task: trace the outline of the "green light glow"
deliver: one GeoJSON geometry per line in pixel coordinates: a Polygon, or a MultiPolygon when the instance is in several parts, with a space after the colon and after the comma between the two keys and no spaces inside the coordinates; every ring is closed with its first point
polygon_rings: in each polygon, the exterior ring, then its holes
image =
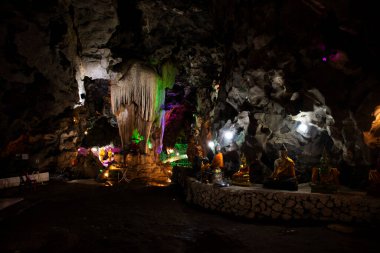
{"type": "Polygon", "coordinates": [[[160,112],[161,106],[164,104],[165,100],[165,89],[167,88],[171,89],[173,86],[175,82],[175,78],[177,71],[177,70],[173,64],[169,62],[166,62],[162,67],[162,77],[158,77],[157,80],[157,87],[155,101],[155,110],[157,113],[160,112]]]}
{"type": "Polygon", "coordinates": [[[150,139],[148,139],[147,144],[149,149],[152,149],[153,146],[150,139]]]}
{"type": "Polygon", "coordinates": [[[144,140],[144,137],[141,135],[139,133],[137,129],[134,129],[132,135],[132,142],[133,142],[137,144],[144,140]]]}
{"type": "Polygon", "coordinates": [[[174,146],[174,152],[170,154],[167,154],[165,151],[161,152],[160,156],[160,160],[164,162],[170,162],[171,166],[175,166],[190,167],[191,165],[192,164],[188,161],[186,153],[188,145],[186,144],[176,143],[174,146]]]}

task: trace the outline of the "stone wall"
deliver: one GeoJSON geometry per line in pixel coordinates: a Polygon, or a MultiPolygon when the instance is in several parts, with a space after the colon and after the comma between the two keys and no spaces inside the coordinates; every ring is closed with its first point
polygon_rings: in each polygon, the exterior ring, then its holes
{"type": "Polygon", "coordinates": [[[254,219],[302,220],[338,221],[343,222],[380,222],[380,199],[365,195],[365,193],[345,193],[329,194],[311,193],[310,190],[300,190],[295,192],[287,191],[264,189],[259,185],[251,187],[247,187],[231,186],[222,188],[216,187],[211,184],[204,184],[191,177],[181,176],[186,173],[175,172],[177,182],[183,187],[187,202],[195,204],[210,210],[245,218],[254,219]]]}

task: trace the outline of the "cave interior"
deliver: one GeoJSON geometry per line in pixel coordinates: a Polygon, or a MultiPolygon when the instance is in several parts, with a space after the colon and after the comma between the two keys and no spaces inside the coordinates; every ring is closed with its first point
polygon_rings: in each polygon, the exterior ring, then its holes
{"type": "Polygon", "coordinates": [[[310,182],[311,168],[319,163],[323,151],[327,150],[333,164],[342,172],[342,184],[356,188],[365,188],[368,182],[368,170],[379,168],[380,146],[380,114],[378,16],[374,1],[280,0],[261,1],[195,0],[133,0],[129,1],[117,0],[73,0],[15,1],[5,0],[0,3],[1,54],[0,83],[0,158],[1,162],[0,177],[17,176],[25,167],[53,173],[74,166],[80,167],[82,177],[95,177],[101,167],[95,162],[77,158],[92,153],[99,155],[101,147],[128,153],[133,149],[148,157],[149,163],[156,163],[171,152],[185,154],[191,159],[194,143],[199,144],[205,156],[213,156],[215,144],[224,149],[226,166],[233,166],[235,158],[244,155],[248,163],[259,162],[266,173],[271,172],[280,147],[286,146],[302,182],[310,182]]]}

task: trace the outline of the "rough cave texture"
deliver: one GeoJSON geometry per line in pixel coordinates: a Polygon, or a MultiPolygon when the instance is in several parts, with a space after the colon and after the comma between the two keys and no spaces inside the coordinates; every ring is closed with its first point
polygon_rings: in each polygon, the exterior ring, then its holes
{"type": "Polygon", "coordinates": [[[121,145],[117,120],[111,109],[111,86],[126,76],[128,66],[137,61],[145,65],[158,77],[162,77],[164,64],[171,61],[177,70],[174,83],[166,91],[165,103],[156,111],[166,120],[163,146],[173,146],[176,141],[187,142],[196,129],[200,132],[199,141],[207,153],[206,140],[215,140],[228,150],[244,153],[250,163],[256,158],[271,171],[279,146],[286,145],[300,172],[307,174],[318,161],[324,147],[328,150],[335,164],[354,167],[361,182],[365,182],[367,170],[373,166],[378,149],[376,142],[369,148],[363,140],[363,133],[371,130],[372,114],[379,101],[378,65],[376,61],[379,56],[376,9],[371,1],[301,1],[279,0],[267,1],[189,0],[137,1],[96,0],[12,1],[0,2],[1,62],[0,155],[3,166],[0,175],[14,174],[24,167],[38,167],[41,171],[69,167],[79,147],[89,147],[110,144],[121,145]],[[235,132],[234,138],[229,141],[223,140],[223,133],[226,129],[235,132]],[[17,160],[17,154],[30,154],[27,161],[17,160]]]}

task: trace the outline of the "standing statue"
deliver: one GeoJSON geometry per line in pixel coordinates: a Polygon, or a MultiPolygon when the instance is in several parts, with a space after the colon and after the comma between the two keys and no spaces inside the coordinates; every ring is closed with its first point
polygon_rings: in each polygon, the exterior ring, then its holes
{"type": "Polygon", "coordinates": [[[271,176],[265,179],[263,185],[266,188],[278,189],[289,190],[294,190],[294,191],[298,190],[298,186],[297,179],[295,173],[295,164],[293,160],[288,156],[287,148],[283,145],[280,149],[280,153],[279,158],[275,160],[274,165],[274,170],[271,176]]]}

